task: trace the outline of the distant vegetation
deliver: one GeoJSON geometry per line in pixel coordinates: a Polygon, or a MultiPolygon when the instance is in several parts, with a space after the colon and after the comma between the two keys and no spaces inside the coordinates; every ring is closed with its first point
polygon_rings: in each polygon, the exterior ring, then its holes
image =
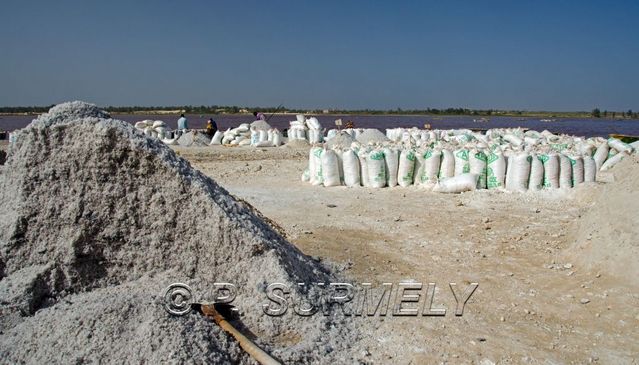
{"type": "Polygon", "coordinates": [[[626,112],[618,112],[612,111],[610,112],[606,110],[602,112],[598,108],[594,108],[590,115],[594,118],[609,118],[616,119],[620,118],[624,119],[627,118],[631,118],[635,119],[639,117],[639,113],[631,111],[631,109],[626,112]]]}
{"type": "MultiPolygon", "coordinates": [[[[616,119],[639,118],[638,113],[631,110],[625,111],[602,111],[596,108],[589,112],[562,112],[480,109],[454,108],[438,109],[434,108],[418,109],[404,109],[398,108],[390,110],[363,109],[357,110],[323,109],[310,110],[281,107],[252,107],[205,105],[198,106],[188,105],[181,106],[107,106],[103,108],[114,114],[149,114],[160,113],[175,114],[179,113],[198,114],[236,114],[249,113],[254,111],[266,113],[283,113],[326,114],[357,114],[380,115],[464,115],[488,117],[493,116],[534,117],[553,118],[557,117],[580,118],[609,118],[616,119]]],[[[39,114],[47,111],[51,106],[4,107],[0,107],[0,114],[39,114]]]]}

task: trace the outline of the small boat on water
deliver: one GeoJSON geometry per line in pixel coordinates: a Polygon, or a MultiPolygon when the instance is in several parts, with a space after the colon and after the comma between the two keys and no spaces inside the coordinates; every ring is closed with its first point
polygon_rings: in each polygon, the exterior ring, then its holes
{"type": "Polygon", "coordinates": [[[556,119],[540,119],[540,122],[556,122],[556,119]]]}
{"type": "Polygon", "coordinates": [[[478,123],[484,123],[489,122],[489,119],[485,118],[482,118],[478,119],[473,119],[473,122],[478,123]]]}

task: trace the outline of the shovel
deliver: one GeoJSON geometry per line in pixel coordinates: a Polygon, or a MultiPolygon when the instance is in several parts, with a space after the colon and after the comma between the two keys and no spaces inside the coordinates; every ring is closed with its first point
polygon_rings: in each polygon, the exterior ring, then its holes
{"type": "Polygon", "coordinates": [[[231,316],[233,307],[232,305],[221,303],[208,304],[194,303],[190,306],[195,310],[210,318],[225,331],[235,338],[243,350],[254,358],[259,363],[263,365],[281,365],[280,363],[260,348],[254,343],[241,333],[228,322],[226,318],[231,316]]]}

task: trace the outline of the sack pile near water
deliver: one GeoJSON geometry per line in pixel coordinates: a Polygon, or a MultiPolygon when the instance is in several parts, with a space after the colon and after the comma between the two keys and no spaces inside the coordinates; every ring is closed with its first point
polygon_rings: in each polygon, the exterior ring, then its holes
{"type": "Polygon", "coordinates": [[[225,131],[216,131],[210,143],[212,145],[246,146],[265,147],[275,147],[280,146],[283,142],[283,137],[280,131],[276,128],[272,128],[269,124],[264,121],[259,120],[250,124],[246,123],[242,124],[236,128],[230,128],[225,131]]]}
{"type": "Polygon", "coordinates": [[[314,185],[335,186],[362,186],[375,188],[416,185],[431,189],[437,192],[460,192],[478,189],[501,189],[520,191],[565,188],[596,181],[598,171],[606,171],[634,151],[637,146],[629,145],[615,138],[606,139],[599,137],[587,138],[518,129],[492,129],[483,134],[465,130],[421,130],[415,129],[390,129],[385,133],[388,141],[363,144],[357,141],[348,146],[338,144],[312,147],[309,153],[309,164],[301,179],[314,185]]]}
{"type": "Polygon", "coordinates": [[[324,131],[319,121],[316,117],[305,118],[305,116],[300,114],[296,116],[296,121],[289,121],[288,138],[289,141],[298,140],[306,140],[310,143],[320,143],[324,141],[324,131]]]}
{"type": "Polygon", "coordinates": [[[161,139],[167,138],[167,132],[169,132],[166,123],[160,120],[152,121],[154,120],[143,120],[135,123],[135,128],[140,131],[142,131],[145,135],[161,139]]]}

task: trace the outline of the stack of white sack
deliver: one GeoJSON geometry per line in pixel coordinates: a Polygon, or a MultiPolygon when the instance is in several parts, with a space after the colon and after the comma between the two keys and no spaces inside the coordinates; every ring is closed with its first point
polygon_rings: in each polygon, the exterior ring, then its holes
{"type": "Polygon", "coordinates": [[[172,131],[168,129],[166,123],[160,120],[153,121],[151,120],[143,120],[135,123],[135,128],[150,137],[158,138],[159,139],[166,144],[171,145],[177,145],[178,138],[174,136],[172,131]]]}
{"type": "Polygon", "coordinates": [[[255,127],[247,123],[245,123],[233,129],[230,128],[223,132],[217,131],[211,139],[210,145],[245,146],[265,147],[280,146],[283,142],[283,138],[281,132],[276,128],[271,128],[267,129],[255,127]]]}
{"type": "Polygon", "coordinates": [[[229,128],[223,132],[218,130],[214,135],[211,140],[210,145],[220,145],[245,146],[251,144],[251,138],[250,123],[244,123],[239,126],[235,128],[229,128]]]}
{"type": "Polygon", "coordinates": [[[324,131],[319,121],[316,117],[311,117],[306,119],[306,125],[308,129],[307,132],[308,138],[308,142],[312,144],[315,143],[322,143],[324,140],[324,131]]]}
{"type": "Polygon", "coordinates": [[[283,137],[280,131],[276,128],[268,129],[270,130],[258,129],[251,126],[251,134],[250,145],[257,147],[277,147],[283,144],[283,137]]]}
{"type": "Polygon", "coordinates": [[[298,140],[306,140],[306,135],[307,135],[306,131],[307,129],[304,115],[300,114],[296,116],[297,120],[289,122],[289,128],[287,133],[289,141],[298,140]]]}
{"type": "Polygon", "coordinates": [[[401,131],[403,136],[398,138],[399,132],[387,132],[387,137],[395,142],[371,143],[366,145],[356,142],[347,147],[338,145],[334,149],[318,147],[311,148],[309,155],[309,165],[302,177],[302,181],[308,181],[315,185],[334,186],[340,185],[374,187],[414,185],[431,189],[438,192],[458,192],[477,189],[504,189],[512,191],[535,191],[545,189],[570,188],[583,183],[592,183],[596,181],[598,171],[605,171],[634,151],[634,147],[617,139],[569,137],[564,135],[556,136],[549,132],[523,131],[519,129],[500,129],[481,134],[463,130],[451,131],[401,131]]]}
{"type": "Polygon", "coordinates": [[[157,138],[162,139],[170,137],[167,132],[169,131],[165,122],[158,120],[154,121],[150,120],[143,120],[135,123],[135,128],[148,136],[157,138]]]}

